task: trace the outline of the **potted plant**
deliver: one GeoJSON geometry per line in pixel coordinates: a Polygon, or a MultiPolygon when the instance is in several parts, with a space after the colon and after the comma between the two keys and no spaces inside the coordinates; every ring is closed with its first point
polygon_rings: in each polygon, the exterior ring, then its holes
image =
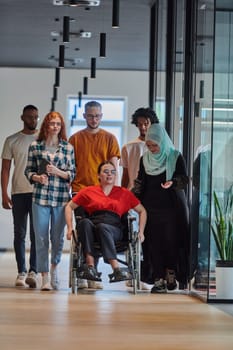
{"type": "Polygon", "coordinates": [[[233,184],[227,192],[226,201],[225,205],[221,203],[215,192],[213,193],[214,199],[214,211],[215,217],[214,222],[211,226],[211,228],[216,245],[217,250],[219,258],[216,262],[216,297],[222,299],[233,299],[233,184]]]}

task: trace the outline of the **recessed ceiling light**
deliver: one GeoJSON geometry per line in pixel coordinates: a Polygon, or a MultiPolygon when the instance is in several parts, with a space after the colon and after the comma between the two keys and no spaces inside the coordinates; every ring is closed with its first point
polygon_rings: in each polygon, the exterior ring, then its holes
{"type": "Polygon", "coordinates": [[[60,5],[77,6],[84,6],[82,7],[91,6],[99,6],[100,4],[100,0],[53,0],[53,5],[60,5]]]}
{"type": "MultiPolygon", "coordinates": [[[[91,32],[87,32],[87,31],[80,30],[79,32],[71,32],[68,34],[72,37],[89,38],[91,38],[92,34],[91,32]]],[[[50,35],[54,38],[56,38],[63,35],[63,33],[61,32],[54,31],[50,32],[50,35]]]]}
{"type": "Polygon", "coordinates": [[[60,35],[60,33],[56,31],[53,31],[50,33],[52,37],[59,37],[60,35]]]}

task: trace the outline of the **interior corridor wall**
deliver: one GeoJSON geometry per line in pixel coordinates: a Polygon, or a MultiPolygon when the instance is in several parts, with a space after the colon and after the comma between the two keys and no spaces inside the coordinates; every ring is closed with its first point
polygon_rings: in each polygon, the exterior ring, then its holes
{"type": "MultiPolygon", "coordinates": [[[[53,93],[53,86],[55,79],[55,69],[9,68],[0,68],[0,118],[1,122],[0,133],[0,147],[1,151],[6,137],[22,128],[22,122],[20,117],[23,107],[28,104],[34,104],[39,108],[40,122],[49,111],[51,107],[51,100],[53,93]]],[[[96,78],[88,80],[88,94],[96,96],[120,96],[127,97],[127,104],[128,126],[125,131],[126,133],[126,141],[136,137],[137,133],[137,128],[130,123],[131,116],[135,109],[148,106],[148,82],[149,74],[145,71],[97,71],[96,78]]],[[[78,91],[82,91],[84,76],[89,76],[89,71],[84,70],[66,69],[62,69],[60,76],[60,86],[58,90],[58,100],[54,108],[66,117],[66,103],[67,95],[78,94],[78,91]]],[[[13,228],[11,211],[5,210],[0,206],[0,225],[1,229],[0,240],[0,248],[12,249],[13,245],[13,228]]],[[[66,241],[65,248],[69,247],[66,241]]]]}

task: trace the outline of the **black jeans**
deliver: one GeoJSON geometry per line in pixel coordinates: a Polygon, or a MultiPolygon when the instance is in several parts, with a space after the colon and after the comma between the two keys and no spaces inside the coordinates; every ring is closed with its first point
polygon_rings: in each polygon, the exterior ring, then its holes
{"type": "Polygon", "coordinates": [[[29,215],[30,233],[30,249],[29,268],[29,272],[33,271],[37,273],[36,262],[35,237],[33,226],[32,217],[32,193],[21,193],[12,195],[13,209],[12,207],[14,230],[14,248],[18,271],[20,273],[27,272],[25,257],[25,241],[27,230],[27,225],[28,217],[29,215]]]}
{"type": "Polygon", "coordinates": [[[117,259],[117,254],[114,242],[118,241],[122,239],[122,230],[118,227],[111,225],[103,223],[93,224],[91,220],[87,218],[83,218],[79,223],[78,227],[78,231],[83,248],[84,256],[88,253],[95,257],[96,253],[94,247],[94,242],[97,241],[100,243],[101,249],[103,256],[104,260],[107,261],[111,259],[117,259]]]}

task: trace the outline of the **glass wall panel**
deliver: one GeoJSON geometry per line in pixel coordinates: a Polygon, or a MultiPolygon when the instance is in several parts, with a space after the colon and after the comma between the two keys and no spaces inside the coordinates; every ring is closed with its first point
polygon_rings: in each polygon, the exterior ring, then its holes
{"type": "MultiPolygon", "coordinates": [[[[217,302],[221,299],[216,291],[218,276],[215,259],[219,259],[219,255],[212,231],[216,219],[214,203],[216,197],[223,211],[223,216],[227,218],[231,231],[233,224],[233,161],[232,156],[233,146],[233,0],[194,0],[190,2],[186,0],[176,0],[175,22],[175,34],[173,80],[174,85],[173,94],[173,101],[174,133],[173,137],[176,147],[182,150],[186,144],[184,130],[191,130],[191,150],[188,148],[187,157],[191,180],[190,214],[191,240],[191,267],[190,272],[191,278],[190,291],[208,302],[217,302]],[[189,129],[184,125],[187,117],[184,113],[185,102],[191,101],[189,129]],[[188,22],[185,9],[194,21],[196,28],[187,35],[188,28],[184,27],[188,22]],[[194,47],[190,46],[187,60],[187,42],[192,36],[194,31],[194,47]],[[230,197],[232,201],[230,211],[227,204],[230,197]],[[187,75],[191,76],[190,84],[187,83],[187,75]],[[186,82],[186,89],[184,89],[183,81],[186,82]],[[188,71],[185,69],[189,60],[188,71]]],[[[166,37],[168,1],[156,1],[158,13],[158,44],[156,56],[156,81],[155,108],[158,112],[161,122],[165,124],[166,106],[166,37]]],[[[228,289],[233,291],[233,276],[227,279],[232,283],[228,289]]]]}
{"type": "Polygon", "coordinates": [[[183,139],[182,137],[183,133],[183,123],[184,99],[183,83],[184,79],[184,56],[185,34],[185,29],[184,31],[185,23],[185,0],[177,1],[176,14],[175,12],[176,32],[175,39],[174,72],[174,92],[173,107],[172,109],[174,114],[173,119],[174,117],[173,127],[174,125],[173,136],[173,140],[176,147],[182,152],[183,144],[182,145],[183,139]]]}
{"type": "MultiPolygon", "coordinates": [[[[233,4],[231,0],[223,9],[223,1],[217,1],[216,20],[215,33],[216,31],[215,50],[215,63],[214,86],[214,103],[213,126],[213,148],[212,171],[212,188],[221,207],[223,212],[223,217],[227,225],[233,223],[233,205],[227,206],[228,199],[233,199],[233,160],[232,156],[233,146],[233,4]]],[[[233,302],[233,283],[230,288],[227,281],[232,281],[233,277],[229,278],[229,274],[226,280],[223,277],[223,273],[221,270],[221,282],[219,282],[219,275],[216,268],[216,259],[220,259],[220,255],[215,242],[213,234],[210,235],[210,271],[216,270],[216,289],[210,289],[209,300],[214,302],[224,300],[233,302]],[[227,294],[232,290],[231,295],[227,294]]],[[[211,222],[216,231],[220,232],[215,225],[216,217],[214,206],[215,201],[212,197],[212,203],[211,222]]],[[[232,236],[232,226],[229,226],[230,231],[232,236]]],[[[233,260],[232,258],[226,257],[229,260],[233,260]]]]}
{"type": "MultiPolygon", "coordinates": [[[[173,89],[174,93],[172,101],[171,112],[172,123],[174,128],[171,136],[177,148],[179,148],[182,152],[182,138],[183,116],[183,104],[184,94],[183,90],[184,68],[184,38],[185,32],[184,28],[185,14],[185,0],[179,0],[175,2],[174,9],[175,11],[173,15],[175,36],[174,34],[174,52],[172,52],[173,60],[173,89]]],[[[157,22],[158,39],[156,50],[155,85],[155,103],[154,107],[162,124],[165,125],[166,105],[166,57],[167,53],[166,49],[167,41],[167,22],[168,2],[163,0],[159,0],[156,2],[157,6],[157,11],[158,15],[156,20],[157,22]]]]}
{"type": "Polygon", "coordinates": [[[154,108],[159,118],[160,121],[164,126],[165,122],[165,97],[166,93],[165,74],[166,60],[165,62],[166,52],[166,39],[167,17],[167,0],[160,1],[157,1],[158,5],[158,15],[157,19],[158,35],[159,40],[156,49],[156,64],[155,71],[156,69],[155,78],[155,82],[156,86],[155,89],[156,93],[155,100],[155,104],[154,108]]]}
{"type": "Polygon", "coordinates": [[[212,271],[212,266],[209,270],[209,250],[210,222],[211,176],[211,159],[212,127],[213,74],[214,50],[214,1],[203,2],[198,0],[196,11],[197,11],[196,22],[196,35],[194,85],[195,85],[194,94],[194,108],[193,161],[192,194],[191,217],[192,249],[192,275],[194,272],[194,277],[191,284],[191,290],[203,298],[207,300],[211,282],[211,278],[208,273],[212,271]]]}

